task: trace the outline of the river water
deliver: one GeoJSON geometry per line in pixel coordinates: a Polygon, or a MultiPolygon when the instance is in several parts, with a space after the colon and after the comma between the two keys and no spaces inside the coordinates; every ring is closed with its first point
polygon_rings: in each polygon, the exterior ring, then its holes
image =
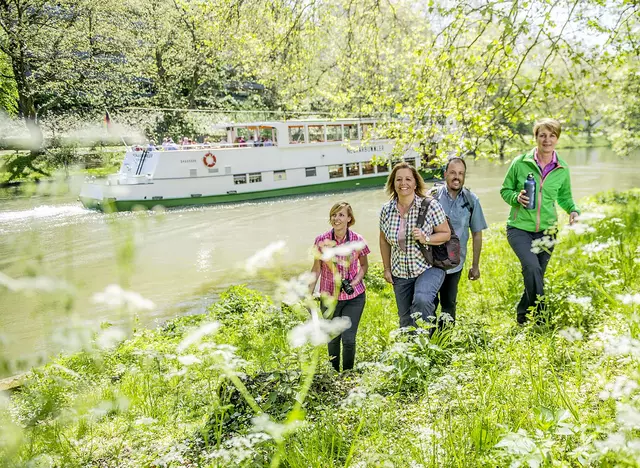
{"type": "MultiPolygon", "coordinates": [[[[109,216],[83,209],[72,193],[61,196],[8,197],[0,199],[0,272],[14,278],[36,274],[63,279],[75,287],[73,301],[39,292],[34,294],[10,292],[0,284],[0,354],[15,364],[0,373],[5,374],[42,362],[52,354],[71,346],[73,339],[67,329],[123,319],[104,306],[94,304],[91,297],[111,284],[119,283],[153,301],[155,309],[138,313],[139,326],[152,326],[176,315],[201,312],[229,285],[243,283],[268,291],[271,287],[267,280],[249,275],[244,269],[245,262],[254,253],[278,239],[287,243],[279,259],[286,277],[307,270],[311,264],[310,248],[316,235],[328,229],[328,211],[334,202],[347,199],[353,207],[357,221],[354,229],[368,240],[372,249],[372,262],[380,259],[377,245],[379,208],[388,199],[381,189],[317,195],[268,201],[173,210],[162,213],[120,213],[109,216]],[[126,238],[133,238],[132,262],[118,262],[126,238]]],[[[607,147],[561,151],[571,168],[574,197],[578,200],[601,190],[617,189],[622,190],[640,186],[640,157],[620,160],[607,147]]],[[[466,185],[479,196],[488,222],[501,224],[506,218],[509,208],[499,197],[499,190],[507,165],[486,161],[469,161],[466,185]]]]}

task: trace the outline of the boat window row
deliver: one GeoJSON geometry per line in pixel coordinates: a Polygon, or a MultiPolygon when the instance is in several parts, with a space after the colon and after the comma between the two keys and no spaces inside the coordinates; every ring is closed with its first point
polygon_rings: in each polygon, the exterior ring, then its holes
{"type": "Polygon", "coordinates": [[[331,179],[364,175],[387,173],[390,171],[388,163],[382,164],[375,164],[370,161],[359,162],[335,165],[329,166],[329,178],[331,179]]]}
{"type": "MultiPolygon", "coordinates": [[[[332,165],[328,166],[329,178],[332,179],[365,175],[389,173],[390,167],[398,161],[394,161],[391,163],[375,164],[369,160],[364,162],[360,162],[332,165]]],[[[263,182],[262,173],[239,174],[234,175],[234,184],[237,185],[263,182]]],[[[286,170],[273,171],[274,177],[274,181],[279,181],[286,180],[286,170]]],[[[317,167],[307,167],[305,170],[305,177],[313,177],[317,176],[317,167]]],[[[415,158],[405,158],[404,161],[415,167],[416,162],[415,158]]]]}
{"type": "Polygon", "coordinates": [[[374,139],[375,137],[375,123],[351,123],[349,124],[315,124],[293,125],[288,125],[289,139],[289,144],[319,143],[374,139]]]}

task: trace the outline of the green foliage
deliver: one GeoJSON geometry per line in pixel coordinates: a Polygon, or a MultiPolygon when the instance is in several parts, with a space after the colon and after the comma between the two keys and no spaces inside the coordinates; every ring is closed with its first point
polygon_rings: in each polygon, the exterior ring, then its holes
{"type": "Polygon", "coordinates": [[[526,6],[490,1],[476,5],[465,2],[431,2],[422,9],[407,0],[393,2],[332,0],[327,2],[249,0],[244,2],[189,0],[50,2],[46,0],[18,0],[0,7],[0,18],[7,27],[0,30],[0,106],[24,120],[37,159],[48,138],[56,135],[56,118],[69,118],[62,132],[71,132],[75,120],[98,122],[108,108],[119,121],[136,126],[138,138],[195,135],[214,121],[278,119],[302,112],[335,116],[379,114],[392,122],[379,128],[380,134],[399,140],[398,152],[411,145],[427,145],[429,155],[441,158],[450,153],[503,157],[522,146],[534,120],[546,114],[560,118],[573,132],[586,132],[589,144],[596,133],[605,131],[619,153],[628,155],[638,148],[637,4],[619,0],[603,5],[601,1],[527,1],[526,6]],[[213,112],[203,116],[189,111],[208,108],[213,112]],[[582,40],[592,34],[594,41],[582,40]]]}

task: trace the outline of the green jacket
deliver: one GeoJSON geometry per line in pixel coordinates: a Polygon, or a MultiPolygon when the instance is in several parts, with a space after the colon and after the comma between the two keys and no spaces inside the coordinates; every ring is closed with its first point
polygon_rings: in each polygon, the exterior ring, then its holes
{"type": "Polygon", "coordinates": [[[557,224],[556,201],[567,213],[580,212],[572,197],[569,169],[565,161],[558,157],[558,167],[549,172],[542,182],[542,172],[533,157],[534,149],[529,152],[521,155],[514,159],[504,179],[500,193],[504,201],[510,205],[511,209],[507,225],[531,232],[541,232],[557,224]],[[533,173],[536,181],[536,208],[528,211],[517,202],[518,193],[524,189],[524,183],[529,173],[533,173]]]}

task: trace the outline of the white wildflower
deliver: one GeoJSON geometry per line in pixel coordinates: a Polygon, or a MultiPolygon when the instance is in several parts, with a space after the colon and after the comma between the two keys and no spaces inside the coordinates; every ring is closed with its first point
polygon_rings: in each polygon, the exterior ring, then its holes
{"type": "Polygon", "coordinates": [[[626,444],[626,437],[623,432],[618,432],[610,434],[605,440],[601,441],[594,441],[594,446],[597,450],[599,452],[604,455],[608,452],[612,452],[616,453],[620,452],[625,448],[626,444]]]}
{"type": "Polygon", "coordinates": [[[128,410],[130,403],[126,397],[122,396],[119,396],[114,399],[110,400],[105,400],[101,402],[95,407],[88,411],[93,416],[99,419],[109,414],[116,413],[124,412],[128,410]]]}
{"type": "Polygon", "coordinates": [[[577,304],[585,308],[587,308],[591,305],[592,299],[590,296],[578,297],[572,294],[570,294],[567,298],[567,302],[577,304]]]}
{"type": "Polygon", "coordinates": [[[70,292],[74,292],[74,288],[67,282],[44,276],[24,277],[15,279],[10,277],[0,271],[0,285],[3,286],[12,291],[18,292],[33,293],[42,291],[47,292],[63,291],[70,292]]]}
{"type": "Polygon", "coordinates": [[[332,338],[338,335],[351,326],[351,320],[347,317],[339,317],[329,320],[318,317],[316,313],[312,313],[312,317],[308,321],[293,328],[289,334],[289,340],[292,347],[296,348],[304,345],[310,342],[313,346],[317,346],[328,343],[332,338]]]}
{"type": "Polygon", "coordinates": [[[617,416],[616,418],[623,428],[630,429],[640,429],[640,411],[632,405],[624,403],[617,403],[617,416]]]}
{"type": "Polygon", "coordinates": [[[254,425],[253,430],[255,432],[267,434],[277,442],[281,442],[283,440],[284,436],[294,431],[301,426],[301,421],[294,421],[283,424],[273,421],[268,414],[263,413],[251,419],[254,425]]]}
{"type": "Polygon", "coordinates": [[[205,454],[205,458],[212,460],[219,460],[225,463],[223,466],[238,465],[242,462],[253,457],[256,451],[255,446],[269,439],[269,435],[262,433],[251,433],[244,436],[235,436],[223,443],[223,447],[205,454]]]}
{"type": "Polygon", "coordinates": [[[191,449],[186,444],[182,443],[178,443],[177,445],[171,446],[168,452],[164,454],[154,461],[153,460],[152,466],[166,467],[169,466],[177,466],[175,465],[184,466],[185,464],[185,454],[191,449]]]}
{"type": "Polygon", "coordinates": [[[536,443],[530,438],[525,430],[521,429],[516,433],[509,433],[495,445],[496,448],[500,448],[507,453],[513,455],[525,455],[531,453],[536,450],[536,443]]]}
{"type": "Polygon", "coordinates": [[[568,342],[580,341],[583,339],[583,335],[581,331],[573,327],[569,327],[559,331],[559,335],[566,339],[568,342]]]}
{"type": "Polygon", "coordinates": [[[610,289],[610,288],[624,284],[624,280],[620,278],[613,280],[604,284],[605,288],[610,289]]]}
{"type": "Polygon", "coordinates": [[[321,260],[327,262],[331,260],[335,257],[345,257],[351,255],[351,253],[363,250],[367,245],[362,241],[356,241],[354,242],[349,242],[339,245],[335,247],[325,247],[322,251],[321,260]]]}
{"type": "Polygon", "coordinates": [[[247,365],[247,361],[244,360],[237,356],[236,352],[237,348],[231,345],[225,344],[221,344],[216,346],[211,355],[217,363],[211,368],[216,369],[221,368],[226,371],[235,371],[237,369],[247,365]]]}
{"type": "Polygon", "coordinates": [[[182,356],[178,356],[178,361],[182,364],[186,366],[191,366],[189,365],[197,364],[202,362],[199,358],[193,355],[184,355],[182,356]]]}
{"type": "Polygon", "coordinates": [[[145,298],[138,293],[133,291],[128,291],[123,289],[118,285],[112,284],[107,286],[103,292],[95,293],[92,298],[93,303],[106,305],[107,307],[112,308],[126,307],[131,310],[152,310],[155,308],[155,304],[151,301],[145,298]]]}
{"type": "Polygon", "coordinates": [[[271,265],[274,255],[278,252],[283,250],[286,245],[285,241],[281,240],[272,243],[268,245],[263,249],[257,252],[246,261],[245,266],[246,271],[252,274],[256,274],[259,269],[266,268],[271,265]]]}
{"type": "Polygon", "coordinates": [[[598,253],[611,247],[619,244],[619,241],[611,238],[604,242],[595,241],[589,244],[584,245],[582,248],[583,252],[591,256],[596,253],[598,253]]]}
{"type": "Polygon", "coordinates": [[[582,222],[594,220],[600,220],[606,218],[605,214],[596,212],[584,212],[579,215],[578,220],[582,221],[582,222]]]}
{"type": "Polygon", "coordinates": [[[316,278],[312,272],[306,272],[287,281],[280,281],[276,291],[276,297],[280,298],[283,303],[291,305],[296,303],[310,294],[310,285],[316,278]]]}
{"type": "Polygon", "coordinates": [[[82,350],[88,350],[92,348],[93,335],[96,325],[90,322],[84,323],[73,323],[65,327],[56,328],[51,340],[61,349],[68,353],[73,353],[82,350]]]}
{"type": "Polygon", "coordinates": [[[376,393],[370,394],[368,393],[366,388],[362,387],[356,387],[351,390],[349,394],[342,403],[342,407],[346,408],[353,407],[358,408],[362,408],[365,404],[369,403],[373,404],[377,404],[381,403],[384,399],[382,396],[376,393]]]}
{"type": "Polygon", "coordinates": [[[153,418],[149,417],[140,417],[142,418],[138,418],[135,422],[136,425],[151,425],[157,422],[157,420],[153,418]]]}
{"type": "Polygon", "coordinates": [[[557,244],[557,240],[550,236],[546,235],[538,239],[534,239],[531,244],[531,252],[535,254],[541,253],[543,251],[548,251],[552,248],[557,244]]]}
{"type": "Polygon", "coordinates": [[[618,400],[623,398],[627,398],[639,388],[637,381],[633,379],[630,379],[626,376],[620,375],[612,382],[607,383],[599,395],[600,399],[605,400],[610,398],[618,400]]]}
{"type": "Polygon", "coordinates": [[[604,342],[604,351],[606,355],[619,356],[632,355],[630,356],[640,357],[640,341],[629,336],[613,336],[604,342]]]}
{"type": "Polygon", "coordinates": [[[566,226],[565,230],[566,229],[573,232],[577,235],[583,235],[587,233],[591,233],[596,232],[596,229],[589,225],[584,223],[574,223],[574,224],[566,226]]]}
{"type": "Polygon", "coordinates": [[[115,327],[110,327],[99,334],[96,340],[97,346],[101,349],[109,349],[114,348],[118,344],[123,341],[126,337],[126,333],[119,328],[115,327]]]}
{"type": "Polygon", "coordinates": [[[186,374],[187,373],[187,369],[186,368],[182,368],[182,369],[178,371],[174,370],[173,371],[168,373],[164,376],[166,380],[170,380],[174,377],[180,377],[186,374]]]}
{"type": "Polygon", "coordinates": [[[215,333],[220,327],[220,322],[210,322],[202,325],[193,332],[186,336],[181,342],[175,350],[180,353],[187,349],[191,345],[198,343],[206,336],[215,333]]]}
{"type": "Polygon", "coordinates": [[[610,218],[608,221],[611,223],[623,228],[627,226],[626,225],[623,221],[622,219],[615,217],[614,218],[610,218]]]}
{"type": "Polygon", "coordinates": [[[616,299],[617,299],[625,305],[640,304],[640,293],[636,293],[634,294],[616,295],[616,299]]]}
{"type": "Polygon", "coordinates": [[[442,312],[440,318],[441,321],[443,322],[452,323],[454,320],[452,316],[448,313],[446,312],[442,312]]]}
{"type": "Polygon", "coordinates": [[[433,430],[432,427],[419,425],[415,428],[415,432],[419,439],[428,441],[430,443],[436,440],[440,440],[442,436],[441,432],[433,430]]]}

